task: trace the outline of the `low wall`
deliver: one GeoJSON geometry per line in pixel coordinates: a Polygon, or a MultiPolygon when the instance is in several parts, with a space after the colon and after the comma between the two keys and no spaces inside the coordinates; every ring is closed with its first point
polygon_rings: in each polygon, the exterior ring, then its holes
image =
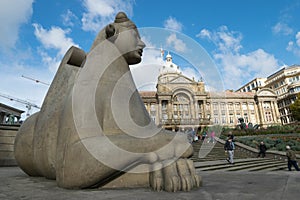
{"type": "MultiPolygon", "coordinates": [[[[250,155],[252,156],[250,157],[254,157],[258,155],[259,151],[258,149],[250,147],[246,145],[239,142],[235,142],[236,151],[237,150],[242,151],[250,155]]],[[[285,160],[287,159],[286,154],[286,152],[271,150],[267,150],[266,153],[266,157],[268,158],[272,158],[278,160],[285,160]]],[[[225,144],[225,141],[219,138],[216,138],[219,143],[225,144]]],[[[296,156],[299,160],[300,156],[299,153],[298,155],[297,153],[296,156]]]]}
{"type": "Polygon", "coordinates": [[[0,166],[16,166],[17,164],[15,160],[14,153],[14,141],[18,130],[20,126],[21,125],[0,125],[0,166]]]}

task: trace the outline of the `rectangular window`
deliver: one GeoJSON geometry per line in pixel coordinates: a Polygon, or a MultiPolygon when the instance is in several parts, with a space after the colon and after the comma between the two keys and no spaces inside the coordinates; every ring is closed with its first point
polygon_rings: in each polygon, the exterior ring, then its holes
{"type": "Polygon", "coordinates": [[[247,113],[244,113],[244,122],[246,123],[250,122],[248,121],[248,117],[247,113]]]}
{"type": "Polygon", "coordinates": [[[218,110],[218,105],[219,104],[215,103],[213,105],[213,110],[218,110]]]}
{"type": "Polygon", "coordinates": [[[226,117],[224,116],[222,116],[222,124],[226,124],[226,117]]]}
{"type": "Polygon", "coordinates": [[[208,104],[210,103],[206,104],[206,110],[209,111],[210,111],[210,104],[208,104]]]}
{"type": "Polygon", "coordinates": [[[151,104],[150,107],[150,111],[156,111],[156,107],[155,104],[151,104]]]}
{"type": "Polygon", "coordinates": [[[234,123],[234,120],[233,115],[229,115],[229,123],[232,124],[234,123]]]}
{"type": "Polygon", "coordinates": [[[166,110],[167,108],[167,104],[168,102],[164,100],[162,102],[162,110],[166,110]]]}
{"type": "Polygon", "coordinates": [[[173,106],[173,110],[176,111],[177,111],[177,104],[174,104],[173,106]]]}
{"type": "Polygon", "coordinates": [[[218,116],[214,116],[214,122],[215,124],[219,124],[219,121],[218,116]]]}
{"type": "Polygon", "coordinates": [[[272,122],[273,121],[272,118],[271,112],[265,112],[265,118],[267,122],[272,122]]]}
{"type": "Polygon", "coordinates": [[[228,105],[228,110],[233,111],[233,105],[234,104],[230,103],[228,105]]]}
{"type": "Polygon", "coordinates": [[[246,103],[243,103],[242,105],[242,109],[245,110],[247,110],[247,106],[246,103]]]}

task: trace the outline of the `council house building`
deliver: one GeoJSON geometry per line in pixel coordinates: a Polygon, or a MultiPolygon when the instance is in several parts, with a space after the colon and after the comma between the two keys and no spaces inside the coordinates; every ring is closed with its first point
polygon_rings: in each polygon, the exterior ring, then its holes
{"type": "Polygon", "coordinates": [[[243,119],[246,124],[259,125],[262,127],[281,124],[280,116],[278,111],[277,100],[277,94],[271,88],[263,87],[259,87],[259,90],[239,91],[210,92],[205,90],[205,84],[202,80],[196,81],[183,75],[177,65],[173,63],[172,57],[169,53],[160,69],[160,73],[157,79],[156,91],[139,91],[147,110],[156,124],[170,130],[175,131],[196,130],[209,125],[220,125],[233,128],[240,124],[239,119],[243,119]]]}

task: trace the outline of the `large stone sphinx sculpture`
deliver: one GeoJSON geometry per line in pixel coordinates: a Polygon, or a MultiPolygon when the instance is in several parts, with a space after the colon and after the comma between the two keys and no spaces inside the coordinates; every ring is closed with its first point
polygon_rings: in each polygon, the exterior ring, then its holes
{"type": "Polygon", "coordinates": [[[192,156],[193,150],[184,134],[171,132],[157,127],[150,119],[133,81],[130,71],[129,65],[140,63],[145,44],[141,41],[137,28],[134,23],[128,19],[125,13],[119,12],[116,17],[114,23],[110,24],[100,31],[88,54],[76,47],[71,47],[64,57],[46,96],[40,111],[30,116],[21,126],[15,141],[15,157],[21,169],[31,176],[43,176],[49,179],[55,179],[59,187],[75,189],[80,188],[107,187],[140,187],[151,186],[154,190],[179,191],[177,190],[188,191],[201,185],[201,178],[196,174],[192,161],[187,158],[192,156]]]}

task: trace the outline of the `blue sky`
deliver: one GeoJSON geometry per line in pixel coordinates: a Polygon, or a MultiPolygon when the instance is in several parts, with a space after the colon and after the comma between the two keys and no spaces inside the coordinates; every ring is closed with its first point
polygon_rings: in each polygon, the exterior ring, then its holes
{"type": "MultiPolygon", "coordinates": [[[[141,30],[148,30],[148,28],[168,31],[169,36],[165,38],[165,43],[160,40],[153,41],[151,37],[141,34],[149,48],[145,51],[142,64],[132,68],[137,85],[155,85],[160,59],[159,48],[162,47],[173,54],[173,61],[180,66],[184,74],[190,77],[207,77],[205,80],[208,86],[214,81],[207,73],[215,75],[217,79],[222,80],[222,89],[237,89],[244,84],[257,77],[266,77],[286,65],[300,64],[300,0],[229,0],[225,1],[215,0],[192,0],[180,1],[162,0],[71,0],[67,1],[57,0],[0,0],[0,21],[1,25],[0,34],[0,93],[41,105],[49,86],[23,78],[22,75],[45,82],[51,83],[61,59],[64,54],[71,45],[77,46],[88,52],[93,41],[99,30],[112,21],[117,11],[125,11],[141,30]],[[215,66],[204,66],[197,68],[197,59],[191,62],[190,55],[201,58],[198,46],[202,47],[215,66]],[[197,45],[196,49],[188,44],[188,40],[197,45]],[[147,66],[147,73],[138,67],[147,66]]],[[[0,97],[0,102],[26,110],[24,105],[0,97]]]]}

